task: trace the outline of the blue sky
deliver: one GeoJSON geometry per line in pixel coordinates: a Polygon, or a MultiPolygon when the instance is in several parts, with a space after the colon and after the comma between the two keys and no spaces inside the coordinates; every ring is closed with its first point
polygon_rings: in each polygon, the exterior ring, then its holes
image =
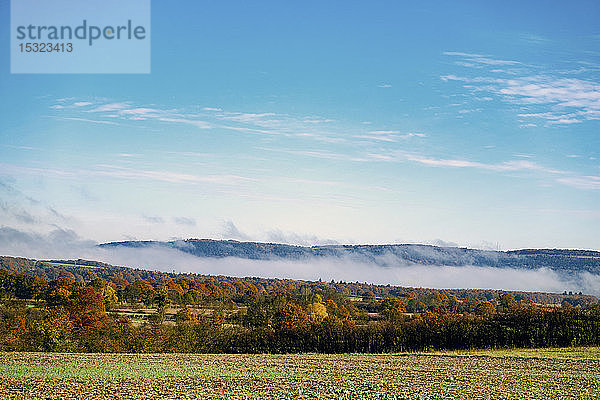
{"type": "Polygon", "coordinates": [[[94,241],[204,237],[314,244],[334,242],[369,243],[418,242],[500,248],[555,247],[600,249],[600,12],[597,1],[467,2],[310,2],[152,2],[151,73],[146,75],[90,74],[10,74],[8,1],[0,1],[0,200],[0,226],[24,232],[44,234],[65,230],[94,241]]]}

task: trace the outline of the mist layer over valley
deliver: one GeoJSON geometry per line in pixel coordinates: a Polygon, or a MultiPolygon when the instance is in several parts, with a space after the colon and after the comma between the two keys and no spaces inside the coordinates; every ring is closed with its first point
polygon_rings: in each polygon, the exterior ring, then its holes
{"type": "Polygon", "coordinates": [[[361,282],[402,286],[438,288],[470,288],[550,292],[559,293],[572,291],[600,296],[600,253],[580,250],[526,250],[502,252],[422,245],[340,245],[307,247],[278,244],[213,240],[195,240],[163,242],[144,242],[134,241],[99,244],[81,239],[71,231],[56,231],[48,235],[35,235],[2,227],[0,231],[0,254],[39,259],[84,259],[137,268],[170,272],[246,277],[251,276],[269,278],[361,282]]]}
{"type": "Polygon", "coordinates": [[[388,266],[383,266],[377,263],[348,257],[313,257],[300,260],[289,260],[278,258],[266,260],[245,259],[236,257],[212,258],[194,256],[179,250],[156,247],[144,247],[142,248],[123,248],[103,249],[102,261],[110,263],[148,269],[156,269],[166,272],[174,272],[235,276],[256,276],[268,278],[338,281],[353,281],[414,287],[445,288],[471,288],[550,292],[559,293],[565,291],[582,292],[587,294],[600,295],[600,276],[589,272],[563,273],[545,267],[533,269],[502,268],[470,265],[460,266],[412,264],[400,259],[392,260],[392,256],[388,256],[388,266]]]}

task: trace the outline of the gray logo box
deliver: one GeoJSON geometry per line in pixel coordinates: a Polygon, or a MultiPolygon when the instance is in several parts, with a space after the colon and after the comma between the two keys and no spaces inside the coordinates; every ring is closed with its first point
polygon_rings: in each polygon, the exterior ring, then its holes
{"type": "Polygon", "coordinates": [[[11,73],[122,73],[143,74],[150,73],[151,62],[150,27],[150,0],[11,0],[11,73]]]}

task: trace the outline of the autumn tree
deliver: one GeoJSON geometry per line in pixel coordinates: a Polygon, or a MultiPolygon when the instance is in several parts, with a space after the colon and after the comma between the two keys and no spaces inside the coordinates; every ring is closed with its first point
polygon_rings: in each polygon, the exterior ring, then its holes
{"type": "Polygon", "coordinates": [[[110,283],[105,280],[100,278],[96,278],[91,281],[89,285],[102,294],[104,301],[106,310],[110,310],[115,306],[118,301],[116,291],[110,283]]]}
{"type": "Polygon", "coordinates": [[[71,279],[66,277],[62,277],[51,282],[48,288],[48,292],[45,296],[49,306],[66,305],[68,300],[71,295],[73,289],[76,285],[76,282],[71,279]]]}
{"type": "Polygon", "coordinates": [[[376,297],[374,293],[370,290],[363,293],[362,298],[363,301],[368,303],[372,303],[376,301],[376,297]]]}
{"type": "Polygon", "coordinates": [[[404,304],[401,300],[394,297],[389,297],[380,301],[379,306],[379,311],[382,316],[387,320],[391,322],[398,322],[402,320],[406,309],[404,304]]]}
{"type": "Polygon", "coordinates": [[[516,300],[512,294],[510,293],[504,293],[502,294],[501,294],[498,300],[500,310],[499,311],[507,312],[514,311],[518,305],[516,300]]]}
{"type": "Polygon", "coordinates": [[[99,329],[107,319],[105,311],[104,299],[101,294],[88,285],[84,287],[75,287],[69,297],[65,308],[69,311],[71,320],[75,329],[79,331],[93,331],[99,329]]]}
{"type": "Polygon", "coordinates": [[[306,313],[310,322],[313,324],[317,324],[322,322],[328,316],[327,307],[320,302],[315,302],[308,305],[307,308],[306,313]]]}
{"type": "Polygon", "coordinates": [[[191,309],[187,307],[184,307],[177,312],[176,316],[176,320],[178,323],[189,322],[193,322],[197,321],[197,317],[196,314],[192,313],[191,309]]]}
{"type": "Polygon", "coordinates": [[[496,311],[494,307],[491,302],[485,301],[483,301],[478,303],[475,310],[476,314],[481,316],[484,317],[489,317],[495,313],[496,311]]]}
{"type": "Polygon", "coordinates": [[[275,328],[281,330],[306,329],[309,323],[309,319],[308,316],[304,310],[298,305],[290,302],[275,315],[275,328]]]}
{"type": "Polygon", "coordinates": [[[44,326],[40,330],[43,336],[43,344],[45,348],[51,351],[64,350],[66,346],[74,327],[70,314],[65,307],[59,306],[52,309],[49,313],[44,322],[44,326]]]}

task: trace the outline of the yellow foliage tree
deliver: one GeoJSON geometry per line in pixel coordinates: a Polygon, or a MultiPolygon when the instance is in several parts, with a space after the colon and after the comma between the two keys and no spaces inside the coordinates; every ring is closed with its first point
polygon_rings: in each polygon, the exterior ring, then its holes
{"type": "Polygon", "coordinates": [[[308,305],[307,308],[307,312],[309,319],[311,323],[319,323],[323,321],[328,315],[327,308],[321,303],[316,302],[308,305]]]}

